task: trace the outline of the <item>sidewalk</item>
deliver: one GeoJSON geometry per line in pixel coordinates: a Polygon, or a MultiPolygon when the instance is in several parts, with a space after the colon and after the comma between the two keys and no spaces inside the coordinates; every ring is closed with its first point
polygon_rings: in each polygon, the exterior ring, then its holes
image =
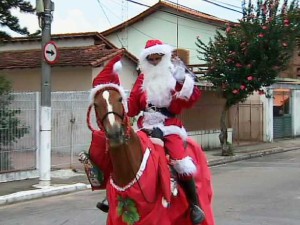
{"type": "MultiPolygon", "coordinates": [[[[87,177],[83,171],[75,172],[68,170],[60,170],[51,172],[51,186],[49,187],[39,188],[35,186],[39,183],[39,178],[17,181],[13,181],[4,183],[0,183],[0,206],[2,205],[14,203],[27,200],[56,195],[69,193],[71,192],[89,189],[90,187],[87,177]]],[[[272,143],[262,143],[243,146],[234,146],[235,156],[221,156],[221,149],[207,150],[206,152],[207,158],[210,166],[214,166],[241,160],[277,153],[294,150],[300,150],[300,138],[293,139],[284,139],[276,141],[272,143]]]]}

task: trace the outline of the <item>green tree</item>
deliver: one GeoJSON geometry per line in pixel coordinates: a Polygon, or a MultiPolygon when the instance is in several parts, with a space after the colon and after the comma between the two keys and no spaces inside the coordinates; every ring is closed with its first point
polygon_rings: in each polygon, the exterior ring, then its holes
{"type": "MultiPolygon", "coordinates": [[[[23,13],[33,13],[36,11],[35,10],[29,1],[19,0],[1,0],[0,3],[0,27],[6,27],[13,31],[22,35],[36,35],[41,34],[39,30],[34,33],[35,34],[30,34],[30,33],[26,27],[21,27],[19,23],[19,19],[11,14],[11,9],[18,9],[23,13]]],[[[5,39],[9,39],[11,36],[6,32],[2,30],[0,30],[0,41],[5,39]]]]}
{"type": "Polygon", "coordinates": [[[244,0],[243,17],[238,23],[227,24],[226,28],[222,32],[218,30],[215,37],[206,44],[198,37],[196,44],[201,55],[199,58],[207,62],[208,66],[208,71],[205,77],[208,81],[212,82],[216,89],[226,101],[222,113],[220,122],[221,130],[219,137],[222,148],[222,155],[228,155],[232,154],[227,141],[227,115],[230,107],[245,100],[256,91],[260,94],[265,94],[263,88],[271,85],[276,82],[276,78],[280,72],[286,69],[294,50],[296,49],[296,38],[300,36],[300,17],[299,4],[298,0],[294,0],[290,3],[286,0],[281,6],[279,0],[258,0],[255,6],[250,0],[246,7],[244,0]]]}
{"type": "Polygon", "coordinates": [[[24,126],[21,122],[18,117],[21,111],[19,110],[12,109],[9,107],[12,103],[13,97],[11,94],[11,85],[9,81],[4,78],[5,77],[0,76],[0,171],[3,170],[11,169],[10,162],[10,152],[8,146],[22,137],[29,132],[28,127],[24,126]]]}

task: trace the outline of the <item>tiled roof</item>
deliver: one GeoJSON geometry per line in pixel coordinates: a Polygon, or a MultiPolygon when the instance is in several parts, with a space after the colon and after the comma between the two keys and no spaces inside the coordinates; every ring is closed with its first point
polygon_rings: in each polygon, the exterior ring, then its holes
{"type": "MultiPolygon", "coordinates": [[[[58,50],[59,56],[58,62],[53,66],[89,66],[96,67],[101,65],[102,63],[120,53],[124,51],[124,49],[104,49],[104,45],[94,45],[92,46],[61,48],[58,50]]],[[[38,50],[34,49],[35,50],[10,51],[6,51],[0,52],[0,70],[6,69],[29,68],[37,68],[41,66],[41,60],[42,52],[39,48],[38,50]]]]}
{"type": "MultiPolygon", "coordinates": [[[[69,39],[76,39],[89,38],[93,38],[95,41],[95,45],[102,45],[102,44],[106,45],[107,50],[108,49],[117,49],[117,47],[112,43],[106,39],[103,35],[98,32],[82,32],[78,33],[74,33],[56,34],[52,34],[51,36],[51,40],[56,41],[56,40],[69,39]]],[[[5,43],[18,42],[26,42],[41,41],[41,36],[35,36],[37,37],[30,36],[32,37],[14,37],[8,40],[7,40],[2,41],[5,43]]],[[[138,59],[133,55],[127,51],[125,49],[125,55],[131,60],[136,63],[138,62],[138,59]]]]}
{"type": "Polygon", "coordinates": [[[140,14],[124,22],[101,33],[104,36],[110,35],[112,33],[122,29],[144,19],[146,17],[152,14],[157,11],[161,10],[162,8],[166,8],[170,9],[175,10],[178,15],[186,15],[203,21],[209,23],[215,24],[221,26],[223,26],[230,21],[222,19],[190,8],[182,5],[178,5],[174,3],[167,1],[160,1],[154,5],[146,10],[140,14]]]}
{"type": "MultiPolygon", "coordinates": [[[[92,38],[105,41],[106,39],[98,32],[81,32],[77,33],[73,33],[55,34],[51,34],[51,40],[63,39],[67,39],[84,38],[92,38]]],[[[4,44],[6,42],[16,42],[35,41],[39,41],[41,40],[41,36],[31,36],[29,37],[15,37],[5,40],[3,40],[4,44]]]]}

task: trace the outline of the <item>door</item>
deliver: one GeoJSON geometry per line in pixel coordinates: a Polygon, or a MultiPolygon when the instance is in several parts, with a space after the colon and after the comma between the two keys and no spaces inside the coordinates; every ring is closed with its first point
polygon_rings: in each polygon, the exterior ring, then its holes
{"type": "Polygon", "coordinates": [[[274,139],[279,138],[283,138],[292,137],[292,126],[291,105],[291,93],[290,89],[275,89],[273,93],[274,93],[273,117],[273,135],[274,139]]]}

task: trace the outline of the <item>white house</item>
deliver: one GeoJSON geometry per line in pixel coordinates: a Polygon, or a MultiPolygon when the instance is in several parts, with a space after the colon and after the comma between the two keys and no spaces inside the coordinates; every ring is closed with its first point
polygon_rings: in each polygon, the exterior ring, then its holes
{"type": "Polygon", "coordinates": [[[140,14],[116,26],[101,33],[104,36],[115,45],[119,47],[125,47],[129,52],[138,57],[141,51],[144,47],[147,40],[152,39],[158,39],[177,48],[186,50],[188,55],[187,64],[195,64],[199,63],[197,49],[195,43],[197,37],[200,37],[202,41],[207,42],[214,36],[217,29],[225,26],[229,21],[218,18],[214,16],[203,13],[197,10],[193,9],[167,1],[160,1],[140,14]]]}

